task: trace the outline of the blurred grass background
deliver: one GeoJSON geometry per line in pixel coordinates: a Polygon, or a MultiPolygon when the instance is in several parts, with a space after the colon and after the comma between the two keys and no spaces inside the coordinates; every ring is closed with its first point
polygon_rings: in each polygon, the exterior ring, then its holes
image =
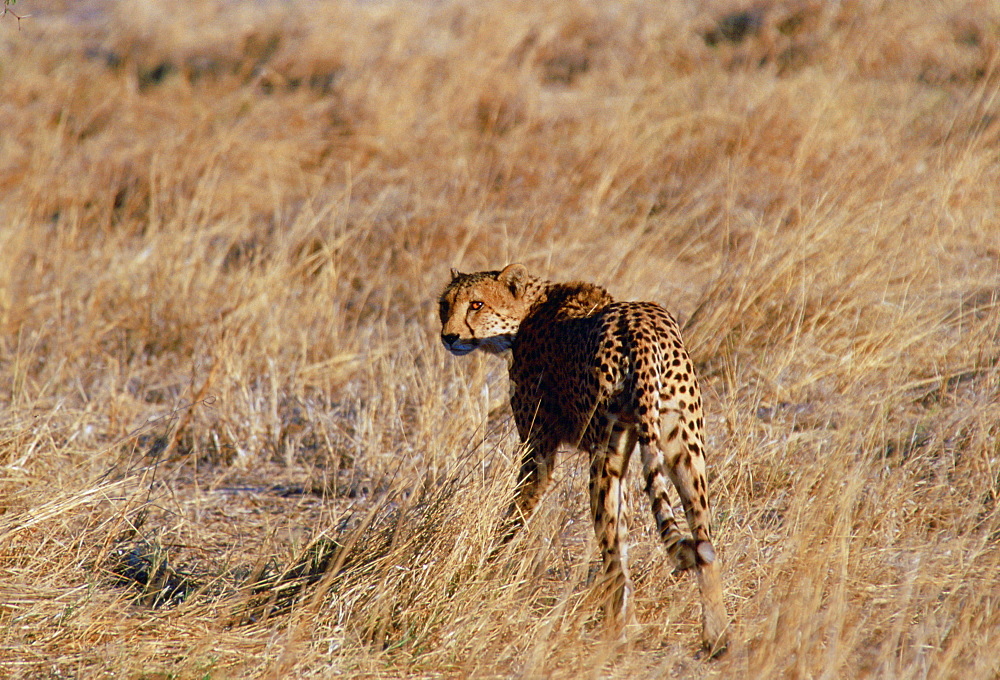
{"type": "Polygon", "coordinates": [[[21,1],[0,29],[0,674],[14,678],[443,677],[996,678],[1000,672],[1000,311],[1000,100],[1000,7],[990,2],[736,2],[540,0],[405,2],[21,1]],[[672,575],[636,483],[631,499],[639,629],[625,645],[605,642],[588,578],[597,555],[585,505],[586,467],[575,452],[563,455],[553,489],[524,533],[492,563],[493,527],[512,491],[517,463],[502,361],[447,357],[437,337],[436,300],[450,269],[496,268],[514,260],[549,278],[594,280],[620,298],[659,300],[680,317],[705,390],[716,530],[736,645],[718,662],[698,658],[698,599],[692,578],[672,575]]]}

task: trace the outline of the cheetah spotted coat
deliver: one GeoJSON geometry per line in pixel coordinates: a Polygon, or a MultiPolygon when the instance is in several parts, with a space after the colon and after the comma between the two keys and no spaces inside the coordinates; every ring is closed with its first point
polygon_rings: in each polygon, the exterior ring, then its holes
{"type": "Polygon", "coordinates": [[[462,355],[477,349],[496,354],[511,350],[512,409],[518,432],[525,446],[516,498],[508,513],[509,523],[502,540],[509,541],[534,509],[550,481],[558,447],[567,443],[590,453],[590,505],[601,552],[609,598],[609,619],[619,625],[632,619],[632,584],[628,567],[623,478],[637,443],[641,454],[645,487],[661,538],[680,569],[695,569],[702,594],[703,644],[714,652],[725,648],[727,620],[711,530],[711,515],[705,471],[702,406],[699,387],[675,320],[665,309],[651,302],[617,302],[602,288],[585,282],[553,283],[530,275],[522,265],[512,264],[502,270],[465,274],[455,272],[440,299],[442,341],[453,354],[462,355]],[[669,501],[667,479],[671,480],[679,494],[692,537],[682,535],[669,501]]]}

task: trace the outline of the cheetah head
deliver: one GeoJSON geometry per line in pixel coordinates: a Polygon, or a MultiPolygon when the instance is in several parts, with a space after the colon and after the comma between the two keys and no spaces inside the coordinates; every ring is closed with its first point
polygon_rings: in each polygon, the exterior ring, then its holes
{"type": "Polygon", "coordinates": [[[446,348],[458,357],[479,348],[491,354],[500,354],[511,347],[520,324],[531,306],[526,291],[533,279],[522,264],[512,264],[499,271],[490,271],[467,274],[452,270],[452,279],[440,297],[441,338],[446,348]]]}

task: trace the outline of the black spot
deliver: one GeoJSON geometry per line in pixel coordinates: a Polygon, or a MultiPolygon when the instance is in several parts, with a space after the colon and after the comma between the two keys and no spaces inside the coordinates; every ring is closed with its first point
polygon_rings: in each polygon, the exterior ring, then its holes
{"type": "Polygon", "coordinates": [[[646,485],[644,489],[645,493],[649,494],[653,487],[657,474],[658,474],[656,470],[651,470],[647,476],[646,481],[646,485]]]}

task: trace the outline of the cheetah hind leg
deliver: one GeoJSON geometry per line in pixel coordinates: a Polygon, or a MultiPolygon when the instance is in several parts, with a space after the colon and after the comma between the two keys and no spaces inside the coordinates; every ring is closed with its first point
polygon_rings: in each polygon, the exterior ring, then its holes
{"type": "Polygon", "coordinates": [[[624,642],[627,638],[627,628],[636,622],[633,600],[634,587],[630,575],[628,560],[628,515],[624,497],[623,478],[636,440],[634,432],[615,425],[610,433],[609,440],[591,455],[590,496],[592,516],[597,539],[601,548],[603,565],[602,574],[596,585],[603,592],[605,603],[604,608],[608,634],[624,642]]]}
{"type": "Polygon", "coordinates": [[[657,444],[640,445],[647,491],[660,535],[679,570],[693,569],[696,574],[702,601],[702,643],[714,657],[723,653],[727,646],[728,617],[724,606],[720,572],[710,532],[711,514],[708,501],[704,459],[699,434],[691,432],[687,445],[682,444],[677,413],[670,413],[664,418],[662,431],[669,434],[657,444]],[[693,538],[684,537],[678,527],[670,506],[664,471],[677,488],[693,538]]]}
{"type": "Polygon", "coordinates": [[[729,646],[728,633],[728,618],[724,605],[720,573],[717,561],[699,564],[696,570],[697,579],[702,600],[702,644],[712,658],[720,656],[726,652],[729,646]]]}

